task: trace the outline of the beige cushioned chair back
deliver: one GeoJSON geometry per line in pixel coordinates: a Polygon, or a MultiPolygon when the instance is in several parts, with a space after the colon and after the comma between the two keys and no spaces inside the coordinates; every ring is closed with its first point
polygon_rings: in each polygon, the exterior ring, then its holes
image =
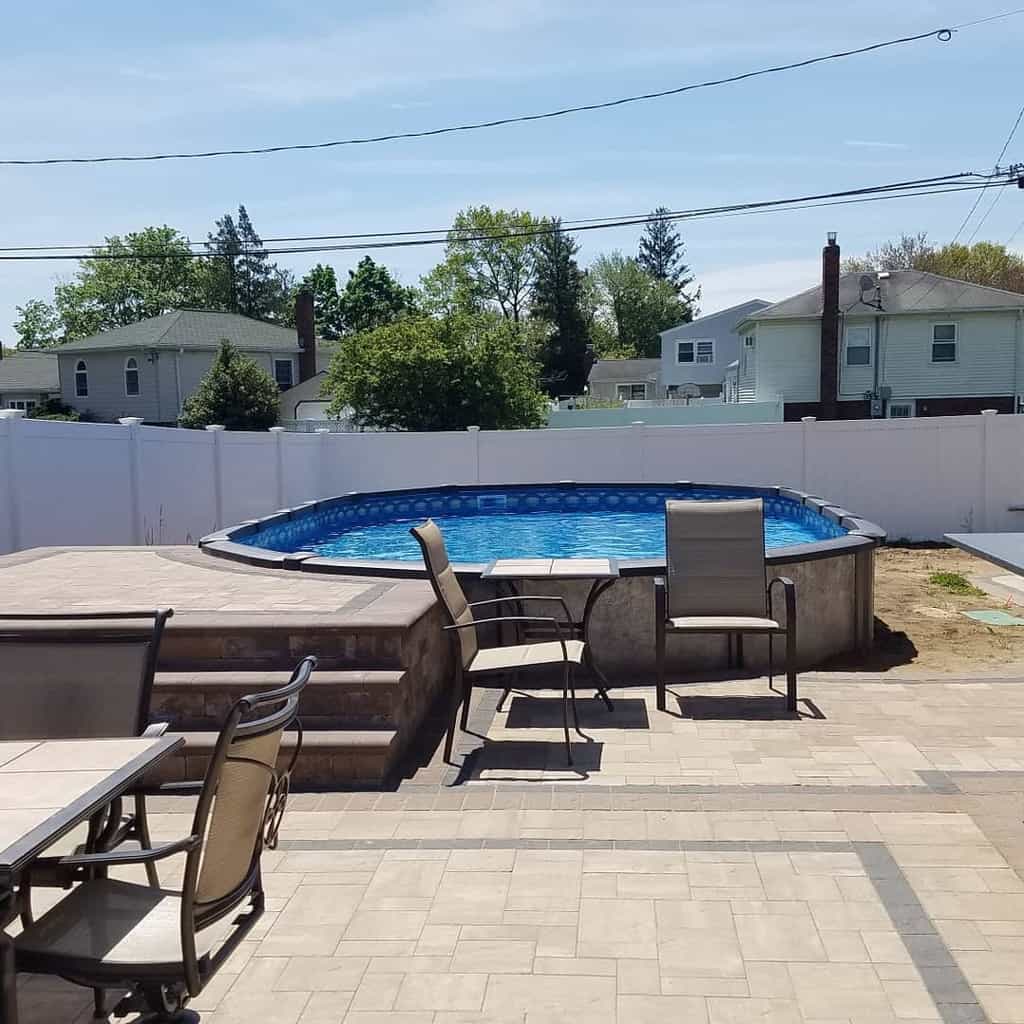
{"type": "Polygon", "coordinates": [[[0,739],[43,738],[80,738],[130,736],[138,734],[140,706],[151,639],[116,642],[98,639],[80,642],[28,642],[14,637],[0,639],[0,739]]]}
{"type": "Polygon", "coordinates": [[[234,740],[231,744],[221,774],[208,825],[196,890],[196,903],[213,902],[233,892],[245,879],[252,864],[258,841],[262,841],[261,831],[281,740],[282,729],[267,734],[234,740]]]}
{"type": "MultiPolygon", "coordinates": [[[[411,531],[420,544],[435,594],[444,607],[451,624],[463,625],[474,621],[468,602],[449,561],[441,531],[433,521],[429,520],[411,531]]],[[[476,629],[469,628],[456,630],[462,659],[463,667],[468,667],[478,649],[476,629]]]]}
{"type": "Polygon", "coordinates": [[[764,617],[767,613],[765,560],[762,499],[714,501],[672,500],[666,501],[666,545],[669,618],[724,615],[764,617]]]}

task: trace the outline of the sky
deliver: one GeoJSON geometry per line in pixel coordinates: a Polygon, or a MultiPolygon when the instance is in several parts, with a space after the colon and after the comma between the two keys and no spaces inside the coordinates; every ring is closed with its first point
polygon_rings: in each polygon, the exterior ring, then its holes
{"type": "MultiPolygon", "coordinates": [[[[173,3],[55,0],[42,5],[18,4],[5,11],[0,55],[0,158],[24,158],[259,146],[411,130],[524,113],[667,88],[955,24],[1008,10],[1010,0],[825,3],[815,0],[709,2],[668,0],[420,0],[408,3],[181,1],[173,3]]],[[[604,111],[459,135],[315,152],[149,164],[0,168],[0,245],[87,243],[164,222],[202,240],[217,217],[243,203],[263,237],[445,228],[459,209],[482,203],[568,219],[642,214],[655,207],[689,208],[837,190],[967,170],[991,168],[1024,99],[1012,56],[1024,41],[1024,15],[961,30],[947,43],[929,40],[744,83],[604,111]]],[[[936,244],[950,240],[975,199],[967,194],[708,220],[683,225],[687,259],[702,289],[701,310],[709,313],[754,297],[777,300],[816,284],[826,231],[836,231],[845,255],[859,254],[902,232],[926,231],[936,244]]],[[[0,342],[15,343],[16,306],[31,298],[51,298],[54,282],[72,276],[75,264],[0,262],[0,342]]],[[[1005,243],[1024,219],[1024,191],[1007,189],[977,235],[1005,243]]],[[[411,285],[440,258],[440,249],[423,247],[373,254],[411,285]]],[[[636,251],[637,227],[581,235],[583,264],[604,250],[636,251]]],[[[361,253],[280,258],[301,277],[318,259],[333,264],[342,278],[361,253]]],[[[1024,124],[1004,161],[1024,159],[1024,124]]],[[[983,197],[976,220],[993,200],[983,197]]]]}

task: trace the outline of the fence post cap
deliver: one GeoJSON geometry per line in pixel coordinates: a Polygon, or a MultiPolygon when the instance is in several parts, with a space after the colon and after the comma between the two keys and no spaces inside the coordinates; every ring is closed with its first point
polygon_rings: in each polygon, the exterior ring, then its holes
{"type": "Polygon", "coordinates": [[[118,423],[125,426],[137,426],[143,423],[143,417],[131,416],[121,417],[118,419],[118,423]]]}
{"type": "Polygon", "coordinates": [[[224,425],[216,424],[210,424],[205,426],[204,430],[211,432],[218,432],[223,431],[226,429],[224,425]]]}
{"type": "Polygon", "coordinates": [[[994,409],[985,409],[981,411],[981,416],[995,416],[998,414],[998,410],[994,409]]]}
{"type": "Polygon", "coordinates": [[[285,430],[285,428],[281,426],[273,426],[268,428],[269,432],[277,434],[283,433],[285,430]]]}
{"type": "Polygon", "coordinates": [[[465,429],[469,432],[479,432],[481,428],[477,425],[470,425],[465,429]]]}
{"type": "Polygon", "coordinates": [[[817,417],[813,416],[801,416],[801,422],[805,423],[809,423],[816,422],[817,417]]]}
{"type": "Polygon", "coordinates": [[[325,435],[331,433],[330,428],[316,428],[314,432],[317,434],[325,435]]]}

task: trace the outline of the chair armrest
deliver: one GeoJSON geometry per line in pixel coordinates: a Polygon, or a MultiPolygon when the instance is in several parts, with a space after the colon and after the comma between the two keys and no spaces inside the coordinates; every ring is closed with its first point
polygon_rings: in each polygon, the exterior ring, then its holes
{"type": "Polygon", "coordinates": [[[771,611],[771,597],[773,588],[777,585],[782,585],[786,612],[786,625],[787,631],[795,631],[796,619],[796,589],[793,580],[784,576],[776,576],[768,584],[769,611],[771,611]]]}
{"type": "Polygon", "coordinates": [[[469,603],[470,608],[516,602],[556,602],[560,604],[569,623],[575,622],[571,612],[564,598],[558,595],[528,595],[520,596],[516,595],[495,598],[469,603]]]}
{"type": "Polygon", "coordinates": [[[667,621],[667,585],[665,577],[655,577],[654,582],[655,616],[656,622],[663,623],[667,621]]]}
{"type": "Polygon", "coordinates": [[[442,631],[457,630],[469,628],[474,628],[482,624],[490,623],[513,622],[544,623],[553,627],[556,637],[562,648],[563,660],[568,661],[568,654],[561,627],[557,619],[553,617],[533,616],[500,616],[486,619],[478,619],[467,623],[447,625],[442,627],[442,631]]]}
{"type": "Polygon", "coordinates": [[[183,782],[171,782],[140,786],[132,792],[148,796],[169,795],[197,795],[201,792],[203,781],[185,781],[183,782]]]}
{"type": "Polygon", "coordinates": [[[69,868],[142,864],[164,859],[177,854],[190,851],[200,844],[199,836],[190,836],[180,840],[159,844],[151,848],[134,850],[113,851],[87,854],[75,854],[60,858],[57,862],[58,868],[69,868]]]}
{"type": "Polygon", "coordinates": [[[163,736],[169,728],[170,722],[153,722],[148,725],[142,734],[142,738],[158,738],[163,736]]]}

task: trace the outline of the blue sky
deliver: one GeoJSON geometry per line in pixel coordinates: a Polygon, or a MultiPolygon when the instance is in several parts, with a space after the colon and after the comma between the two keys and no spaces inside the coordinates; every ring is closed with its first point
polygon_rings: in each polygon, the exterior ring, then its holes
{"type": "MultiPolygon", "coordinates": [[[[175,4],[63,1],[9,8],[0,47],[0,149],[5,157],[53,156],[274,144],[416,129],[655,90],[934,28],[1006,10],[1010,3],[882,2],[610,2],[606,0],[420,0],[414,3],[179,1],[175,4]]],[[[660,204],[683,208],[832,190],[991,166],[1023,101],[1014,59],[1024,37],[1024,16],[963,30],[949,44],[927,41],[747,83],[603,112],[452,137],[319,152],[174,163],[76,167],[0,168],[0,244],[84,242],[162,222],[202,239],[215,218],[243,201],[263,236],[443,227],[465,205],[486,203],[570,218],[642,213],[660,204]]],[[[684,226],[689,261],[702,287],[705,313],[755,296],[774,300],[815,284],[826,230],[837,230],[844,254],[856,254],[901,231],[926,230],[935,242],[948,241],[974,199],[964,195],[707,221],[684,226]]],[[[15,306],[31,297],[49,297],[56,277],[71,274],[73,264],[0,264],[0,340],[13,344],[15,306]]],[[[1024,217],[1024,192],[1007,190],[978,236],[1005,242],[1024,217]]],[[[431,266],[440,252],[422,247],[379,255],[409,284],[431,266]]],[[[582,235],[584,263],[603,250],[636,248],[636,228],[582,235]]],[[[359,256],[325,256],[342,274],[359,256]]],[[[318,257],[296,256],[289,265],[301,275],[318,257]]],[[[1024,157],[1024,125],[1006,158],[1024,157]]]]}

